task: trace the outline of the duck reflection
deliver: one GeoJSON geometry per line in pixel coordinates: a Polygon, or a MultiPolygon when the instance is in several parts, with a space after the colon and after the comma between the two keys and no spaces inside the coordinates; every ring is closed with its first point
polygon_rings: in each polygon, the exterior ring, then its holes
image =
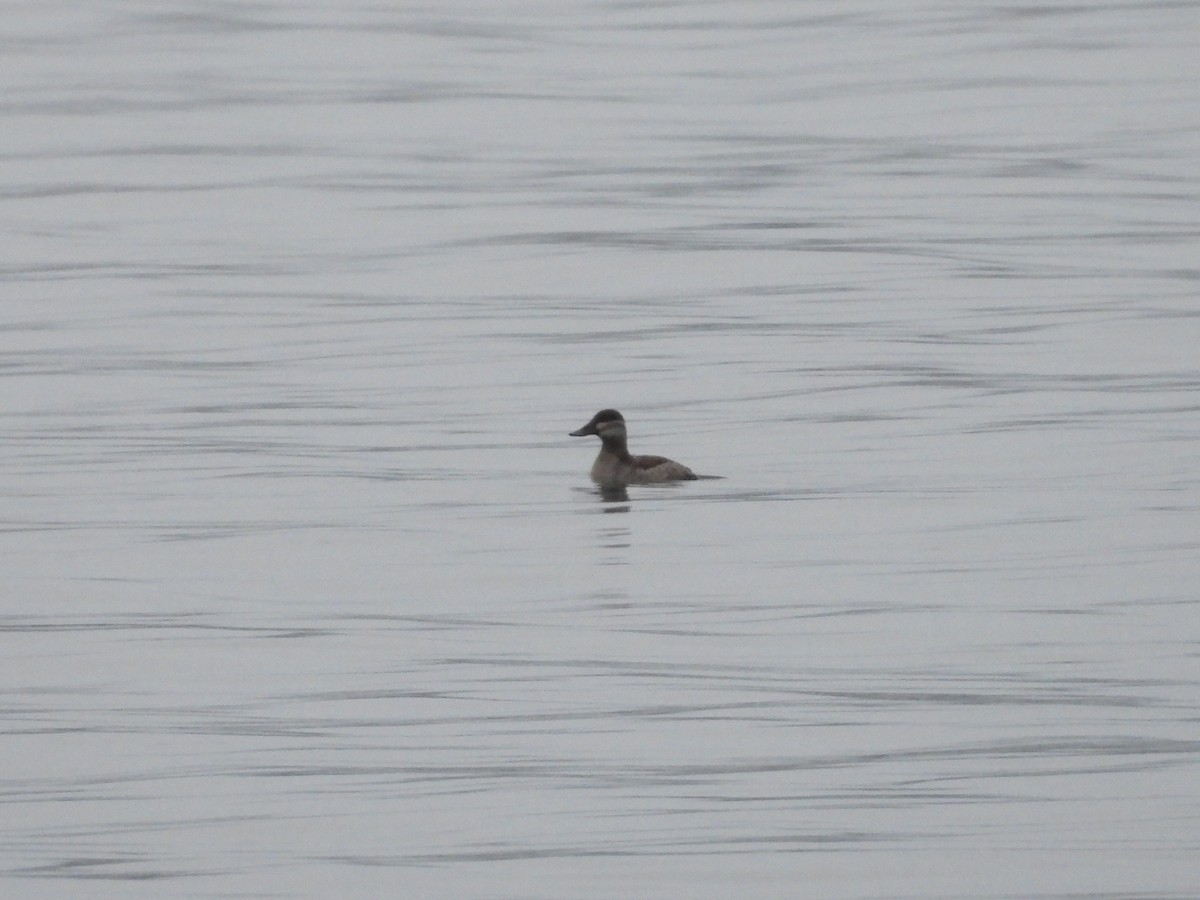
{"type": "Polygon", "coordinates": [[[622,486],[618,487],[609,487],[599,486],[595,492],[608,505],[604,508],[604,512],[628,512],[630,508],[630,499],[626,488],[622,486]]]}

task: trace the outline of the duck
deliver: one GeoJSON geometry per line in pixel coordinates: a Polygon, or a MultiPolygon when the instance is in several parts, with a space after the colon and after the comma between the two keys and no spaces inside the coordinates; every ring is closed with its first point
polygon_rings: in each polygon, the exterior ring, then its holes
{"type": "Polygon", "coordinates": [[[603,488],[623,488],[629,484],[663,483],[698,479],[697,475],[688,467],[665,457],[650,455],[631,455],[628,450],[626,424],[623,415],[615,409],[603,409],[596,413],[587,424],[568,435],[577,437],[595,435],[602,440],[601,450],[590,471],[591,479],[603,488]]]}

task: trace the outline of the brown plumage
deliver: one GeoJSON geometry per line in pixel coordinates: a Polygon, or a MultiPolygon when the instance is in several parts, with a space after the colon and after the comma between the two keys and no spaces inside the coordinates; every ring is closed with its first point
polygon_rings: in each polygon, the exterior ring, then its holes
{"type": "Polygon", "coordinates": [[[573,436],[597,435],[602,440],[602,447],[591,469],[591,480],[605,488],[620,488],[629,484],[666,482],[697,479],[696,474],[686,466],[662,456],[646,455],[631,455],[627,448],[627,433],[623,416],[613,408],[599,411],[586,425],[569,434],[573,436]]]}

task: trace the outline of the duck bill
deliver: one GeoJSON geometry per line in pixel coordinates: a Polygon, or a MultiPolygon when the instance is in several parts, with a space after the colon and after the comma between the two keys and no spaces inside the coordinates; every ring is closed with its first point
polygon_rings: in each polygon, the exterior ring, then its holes
{"type": "Polygon", "coordinates": [[[594,423],[590,422],[588,424],[575,431],[569,433],[569,436],[584,436],[597,435],[598,433],[594,423]]]}

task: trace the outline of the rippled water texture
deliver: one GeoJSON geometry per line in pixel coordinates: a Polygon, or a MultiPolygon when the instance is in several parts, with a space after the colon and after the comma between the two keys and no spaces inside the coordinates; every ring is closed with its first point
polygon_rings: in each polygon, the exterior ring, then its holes
{"type": "Polygon", "coordinates": [[[0,339],[0,685],[0,892],[5,897],[936,898],[1140,900],[1200,897],[1200,311],[1198,3],[451,3],[51,3],[10,2],[1,20],[0,339]],[[715,479],[601,497],[586,478],[597,442],[566,436],[607,405],[626,414],[634,452],[666,454],[715,479]]]}

